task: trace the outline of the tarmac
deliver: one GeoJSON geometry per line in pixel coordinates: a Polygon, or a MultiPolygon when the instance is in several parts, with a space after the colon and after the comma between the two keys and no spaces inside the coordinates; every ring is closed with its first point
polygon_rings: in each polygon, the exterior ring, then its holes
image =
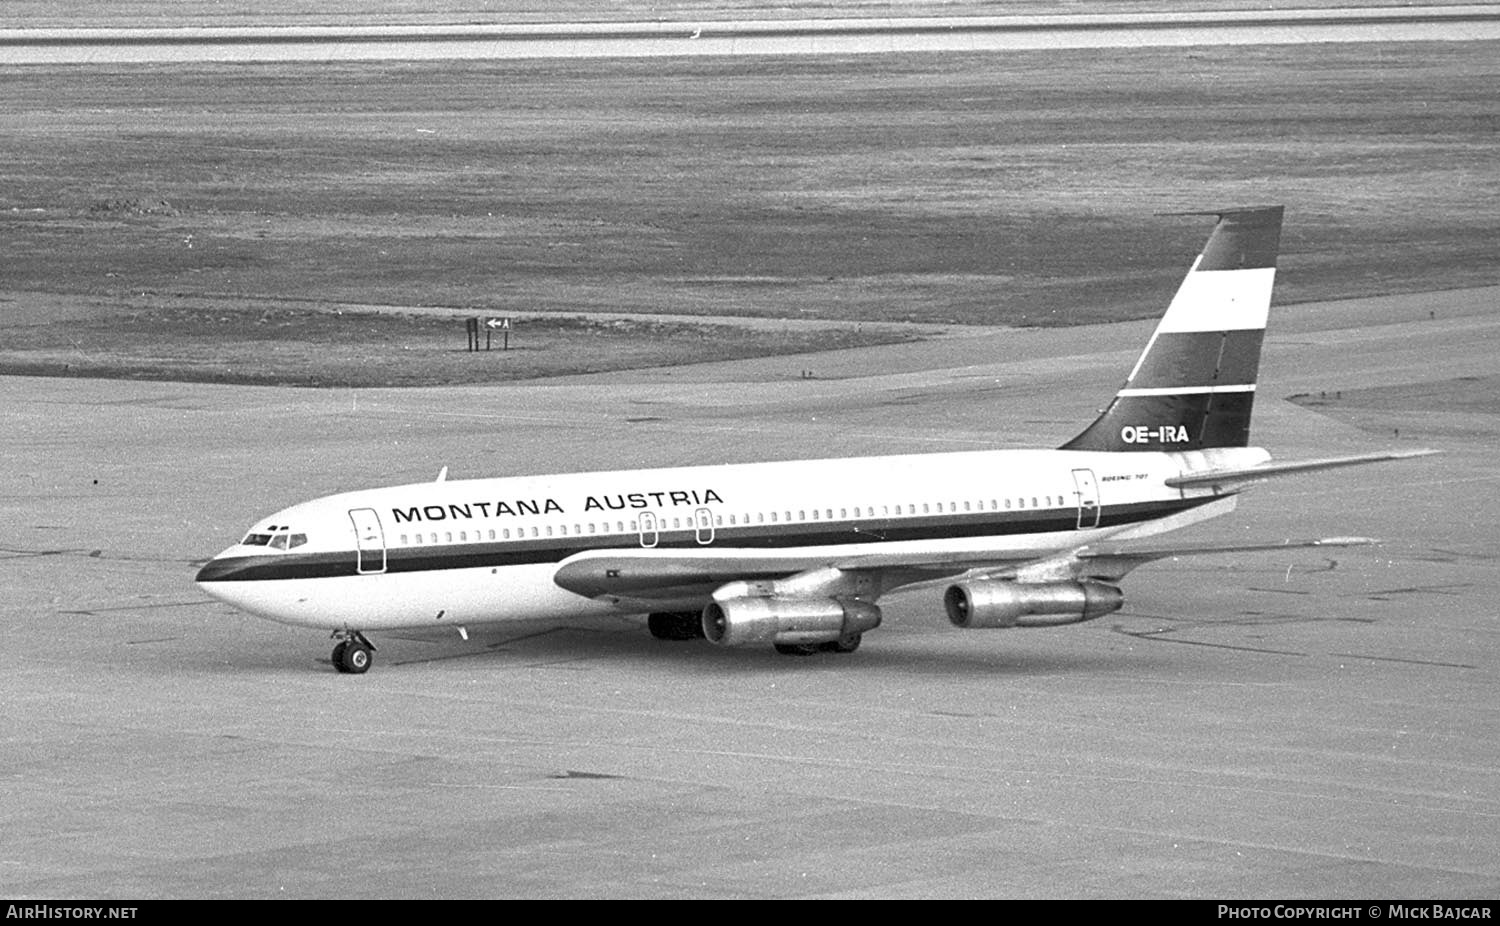
{"type": "Polygon", "coordinates": [[[1386,542],[1367,548],[1196,558],[1147,566],[1125,580],[1126,608],[1091,624],[1039,631],[957,631],[944,618],[937,590],[888,597],[885,623],[855,655],[806,658],[654,640],[635,621],[531,625],[428,642],[378,636],[375,668],[365,677],[336,674],[320,635],[259,621],[204,598],[192,584],[194,566],[234,540],[255,518],[295,501],[358,487],[452,476],[1059,444],[1084,426],[1124,379],[1151,323],[995,332],[880,348],[482,387],[351,391],[0,377],[0,743],[0,895],[8,898],[533,897],[977,897],[1490,898],[1500,895],[1500,569],[1500,406],[1493,346],[1500,342],[1499,288],[1273,308],[1252,436],[1282,459],[1429,446],[1438,456],[1278,481],[1249,491],[1235,514],[1174,536],[1184,540],[1370,535],[1386,542]]]}
{"type": "Polygon", "coordinates": [[[1351,7],[1278,10],[1180,10],[1171,12],[982,16],[865,17],[723,20],[670,19],[635,22],[551,22],[414,25],[182,26],[149,28],[0,28],[0,48],[10,64],[95,64],[274,61],[483,60],[562,58],[966,52],[1158,46],[1220,46],[1343,42],[1470,41],[1500,38],[1500,14],[1482,4],[1405,7],[1351,7]]]}

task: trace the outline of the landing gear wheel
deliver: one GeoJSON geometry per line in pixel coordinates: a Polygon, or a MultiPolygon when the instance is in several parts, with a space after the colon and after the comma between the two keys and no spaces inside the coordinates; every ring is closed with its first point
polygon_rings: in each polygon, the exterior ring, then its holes
{"type": "Polygon", "coordinates": [[[340,671],[351,674],[362,674],[368,671],[372,662],[371,650],[357,641],[350,641],[340,645],[344,647],[336,663],[340,671]]]}
{"type": "Polygon", "coordinates": [[[648,628],[652,636],[658,640],[681,641],[704,638],[701,616],[698,612],[656,612],[648,615],[648,628]]]}
{"type": "Polygon", "coordinates": [[[835,641],[827,642],[819,646],[820,651],[844,654],[853,653],[858,649],[862,641],[862,634],[853,634],[835,641]]]}
{"type": "Polygon", "coordinates": [[[779,654],[791,656],[807,656],[816,653],[820,646],[816,644],[782,644],[778,643],[773,646],[779,654]]]}
{"type": "Polygon", "coordinates": [[[372,663],[372,652],[376,649],[359,631],[337,631],[333,636],[339,640],[333,649],[331,659],[333,665],[340,673],[355,674],[362,674],[368,671],[372,663]]]}

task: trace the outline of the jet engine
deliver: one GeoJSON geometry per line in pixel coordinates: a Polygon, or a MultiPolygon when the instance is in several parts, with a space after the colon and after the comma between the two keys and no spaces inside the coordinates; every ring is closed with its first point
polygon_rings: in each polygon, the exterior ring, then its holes
{"type": "Polygon", "coordinates": [[[1093,580],[1026,583],[1004,580],[976,580],[956,584],[948,588],[944,596],[945,607],[952,624],[964,628],[1049,627],[1091,620],[1120,609],[1123,604],[1123,594],[1117,587],[1093,580]]]}
{"type": "Polygon", "coordinates": [[[812,645],[845,640],[880,626],[882,615],[879,607],[859,601],[841,601],[830,598],[810,599],[768,597],[734,597],[712,601],[702,613],[704,635],[713,643],[728,646],[771,643],[783,646],[812,645]]]}

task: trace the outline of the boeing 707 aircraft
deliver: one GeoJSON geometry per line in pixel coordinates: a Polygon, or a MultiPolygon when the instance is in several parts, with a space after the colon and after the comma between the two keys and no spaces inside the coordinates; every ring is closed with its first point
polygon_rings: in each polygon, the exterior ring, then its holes
{"type": "Polygon", "coordinates": [[[1418,455],[1429,451],[1391,452],[1283,463],[1249,444],[1250,421],[1278,254],[1283,208],[1270,206],[1220,211],[1211,235],[1112,403],[1088,427],[1057,450],[1002,450],[455,480],[354,491],[302,503],[273,514],[201,568],[195,580],[207,594],[263,618],[333,632],[333,664],[342,672],[363,673],[371,666],[371,632],[484,625],[508,621],[646,613],[651,633],[662,639],[706,638],[719,646],[772,645],[783,654],[850,653],[882,622],[879,597],[897,588],[928,582],[939,588],[950,621],[960,628],[1047,627],[1091,620],[1122,608],[1121,579],[1138,565],[1167,556],[1365,542],[1356,538],[1227,546],[1152,544],[1149,538],[1230,512],[1244,487],[1271,477],[1418,455]]]}

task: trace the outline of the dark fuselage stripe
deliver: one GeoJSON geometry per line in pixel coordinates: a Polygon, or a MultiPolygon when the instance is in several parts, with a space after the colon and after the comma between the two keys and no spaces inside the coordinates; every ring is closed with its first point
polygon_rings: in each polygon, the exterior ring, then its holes
{"type": "MultiPolygon", "coordinates": [[[[963,538],[1016,536],[1076,530],[1079,512],[1075,507],[1001,512],[987,511],[927,518],[725,526],[714,528],[712,544],[701,544],[693,528],[660,531],[655,550],[739,549],[757,551],[791,548],[963,538]]],[[[554,537],[520,540],[388,547],[383,561],[386,574],[557,563],[580,552],[602,550],[641,550],[640,537],[634,533],[625,535],[554,537]]],[[[351,551],[267,554],[212,560],[197,575],[198,582],[283,580],[351,576],[359,573],[359,555],[351,551]]],[[[1202,498],[1105,507],[1099,527],[1114,527],[1160,518],[1197,506],[1211,500],[1202,498]]],[[[364,571],[380,570],[381,553],[364,553],[364,571]]]]}

